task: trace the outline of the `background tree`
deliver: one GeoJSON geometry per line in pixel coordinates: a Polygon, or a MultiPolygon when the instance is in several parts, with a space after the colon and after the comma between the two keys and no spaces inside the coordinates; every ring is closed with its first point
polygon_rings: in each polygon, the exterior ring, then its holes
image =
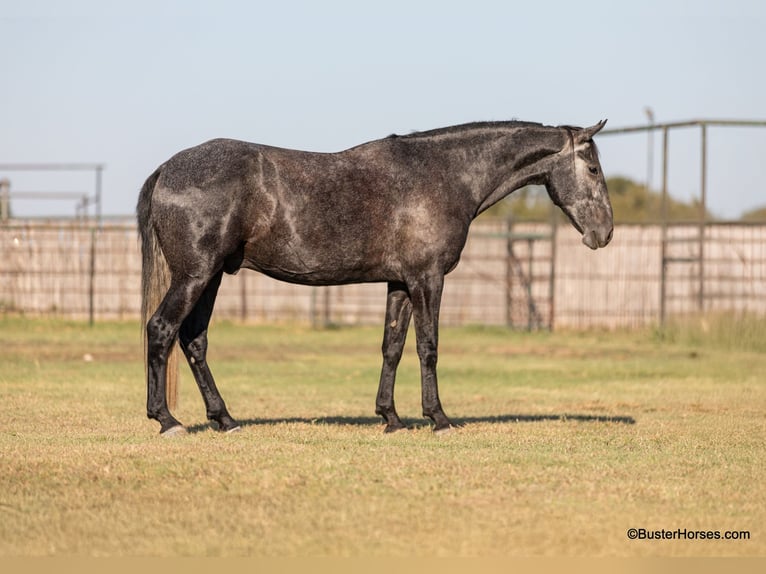
{"type": "MultiPolygon", "coordinates": [[[[607,184],[613,208],[615,223],[648,223],[662,221],[661,193],[649,189],[644,185],[622,176],[607,177],[607,184]]],[[[548,221],[551,216],[552,204],[543,186],[529,186],[519,190],[494,206],[487,211],[488,217],[511,218],[516,221],[548,221]]],[[[699,201],[683,202],[669,196],[667,208],[669,221],[699,221],[700,211],[699,201]]],[[[706,210],[706,220],[712,220],[716,218],[706,210]]],[[[556,217],[565,218],[560,210],[556,210],[556,217]]]]}
{"type": "Polygon", "coordinates": [[[747,211],[743,214],[741,218],[742,221],[755,222],[766,222],[766,206],[747,211]]]}

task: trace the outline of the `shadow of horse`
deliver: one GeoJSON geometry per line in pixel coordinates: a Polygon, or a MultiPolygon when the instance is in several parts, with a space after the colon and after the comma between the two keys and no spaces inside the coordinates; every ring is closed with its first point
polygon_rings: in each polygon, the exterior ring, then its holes
{"type": "MultiPolygon", "coordinates": [[[[566,422],[571,421],[587,423],[612,423],[628,425],[635,425],[636,421],[632,416],[610,415],[597,415],[570,413],[561,414],[511,414],[490,416],[466,417],[459,417],[452,419],[456,426],[460,427],[470,424],[482,423],[497,424],[559,421],[566,422]]],[[[360,417],[346,416],[328,416],[313,418],[301,417],[251,418],[238,421],[241,427],[256,426],[270,426],[282,424],[299,424],[367,427],[384,426],[386,422],[380,417],[364,416],[360,417]]],[[[432,422],[425,419],[406,418],[402,419],[408,430],[433,426],[432,422]]],[[[186,428],[189,433],[204,432],[216,423],[201,423],[186,428]]]]}

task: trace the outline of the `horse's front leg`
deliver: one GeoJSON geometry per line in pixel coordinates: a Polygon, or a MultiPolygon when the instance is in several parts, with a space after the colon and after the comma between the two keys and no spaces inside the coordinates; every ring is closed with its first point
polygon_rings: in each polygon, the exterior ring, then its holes
{"type": "Polygon", "coordinates": [[[442,274],[421,279],[409,288],[413,309],[417,343],[417,351],[420,361],[423,415],[429,418],[435,423],[434,432],[445,432],[454,426],[444,412],[439,399],[436,367],[438,355],[438,330],[439,312],[444,278],[442,274]]]}
{"type": "Polygon", "coordinates": [[[396,371],[402,355],[412,311],[412,307],[409,294],[404,284],[391,281],[388,285],[387,302],[384,335],[382,347],[383,360],[379,388],[376,401],[376,413],[382,416],[386,422],[385,432],[389,433],[405,428],[395,409],[394,396],[394,390],[396,371]]]}

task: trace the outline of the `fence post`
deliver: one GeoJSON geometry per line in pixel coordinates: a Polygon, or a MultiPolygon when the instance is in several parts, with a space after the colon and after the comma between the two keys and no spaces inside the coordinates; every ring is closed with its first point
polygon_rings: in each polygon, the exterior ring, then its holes
{"type": "Polygon", "coordinates": [[[534,276],[534,257],[533,253],[534,245],[534,238],[528,238],[527,243],[527,247],[528,251],[527,255],[528,279],[526,287],[527,295],[527,308],[528,320],[527,329],[530,333],[533,330],[534,326],[536,310],[534,300],[533,286],[534,276]]]}
{"type": "Polygon", "coordinates": [[[328,328],[331,324],[331,290],[330,286],[312,287],[309,310],[312,328],[328,328]]]}
{"type": "Polygon", "coordinates": [[[96,247],[96,228],[92,226],[90,237],[90,250],[89,273],[89,325],[93,327],[95,320],[95,269],[96,247]]]}
{"type": "Polygon", "coordinates": [[[311,292],[309,304],[309,313],[310,323],[312,328],[316,329],[318,325],[317,316],[317,302],[318,292],[317,294],[318,287],[311,287],[311,292]]]}
{"type": "Polygon", "coordinates": [[[551,207],[550,253],[551,261],[549,271],[549,324],[548,328],[551,333],[554,329],[555,313],[555,299],[556,269],[557,238],[558,218],[558,212],[551,207]]]}
{"type": "Polygon", "coordinates": [[[667,271],[668,226],[668,190],[667,186],[668,174],[668,150],[669,128],[665,126],[663,127],[662,172],[661,218],[661,265],[660,288],[660,308],[659,313],[660,327],[664,328],[666,323],[667,271]]]}
{"type": "Polygon", "coordinates": [[[7,222],[10,217],[10,179],[4,178],[0,180],[0,221],[7,222]]]}
{"type": "Polygon", "coordinates": [[[246,322],[248,313],[247,308],[247,287],[246,278],[247,274],[245,272],[239,276],[240,286],[240,319],[242,322],[246,322]]]}
{"type": "Polygon", "coordinates": [[[329,286],[326,286],[323,288],[324,292],[324,306],[323,327],[328,328],[331,324],[331,292],[329,286]]]}
{"type": "Polygon", "coordinates": [[[505,295],[506,317],[506,327],[513,328],[513,266],[513,246],[512,241],[513,225],[512,218],[509,216],[506,221],[506,291],[505,295]]]}
{"type": "Polygon", "coordinates": [[[699,253],[699,278],[698,309],[701,314],[705,311],[705,250],[706,222],[707,216],[706,212],[707,196],[707,127],[705,123],[701,123],[701,169],[700,192],[700,208],[699,241],[698,249],[699,253]]]}

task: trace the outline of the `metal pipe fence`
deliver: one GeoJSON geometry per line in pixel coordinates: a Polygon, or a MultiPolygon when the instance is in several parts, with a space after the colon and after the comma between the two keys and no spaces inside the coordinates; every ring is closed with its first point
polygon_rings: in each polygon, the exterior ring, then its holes
{"type": "MultiPolygon", "coordinates": [[[[699,226],[695,224],[668,224],[665,231],[673,241],[663,241],[662,225],[618,225],[609,248],[593,252],[583,246],[579,234],[568,226],[553,228],[544,224],[516,224],[510,230],[506,222],[486,220],[474,223],[458,268],[446,278],[441,317],[443,325],[506,325],[517,329],[560,328],[573,329],[639,327],[660,323],[661,311],[669,315],[700,312],[700,300],[703,312],[732,312],[766,314],[766,224],[708,223],[704,229],[704,252],[701,261],[697,253],[699,226]],[[663,256],[687,262],[663,267],[663,256]]],[[[16,222],[0,225],[0,313],[17,313],[86,319],[136,319],[140,312],[140,254],[135,225],[105,223],[99,228],[74,221],[16,222]]],[[[386,287],[383,283],[313,288],[288,284],[245,270],[234,276],[224,276],[214,317],[251,322],[299,322],[315,324],[379,324],[384,318],[386,287]]]]}
{"type": "Polygon", "coordinates": [[[93,207],[96,222],[100,226],[102,219],[102,197],[104,164],[98,163],[0,163],[0,222],[7,223],[10,219],[10,206],[11,200],[56,201],[76,202],[75,213],[80,218],[85,219],[89,218],[90,208],[93,207]],[[40,191],[17,191],[11,189],[11,181],[7,174],[12,172],[31,173],[39,174],[44,172],[69,173],[91,173],[94,177],[90,191],[54,191],[50,190],[40,191]]]}
{"type": "MultiPolygon", "coordinates": [[[[766,128],[766,120],[744,120],[702,119],[661,123],[655,123],[651,109],[647,109],[650,123],[646,125],[607,129],[600,132],[603,136],[633,134],[645,132],[651,136],[655,130],[661,130],[662,137],[661,229],[662,234],[661,251],[661,266],[659,323],[664,326],[667,316],[673,312],[667,305],[674,299],[686,299],[685,295],[679,296],[665,290],[672,282],[668,277],[693,270],[696,274],[697,287],[696,291],[697,313],[705,313],[709,307],[705,292],[708,275],[705,269],[707,259],[705,249],[710,240],[707,236],[707,230],[709,226],[707,206],[708,196],[708,128],[714,127],[733,128],[766,128]],[[669,195],[668,178],[669,153],[668,148],[670,132],[675,129],[700,128],[700,170],[697,230],[695,238],[687,227],[682,238],[674,237],[669,227],[668,208],[669,195]],[[688,245],[696,242],[696,248],[680,256],[673,254],[674,244],[679,241],[688,245]]],[[[646,187],[651,187],[651,172],[653,145],[653,140],[649,138],[649,155],[647,159],[648,173],[646,187]]]]}

